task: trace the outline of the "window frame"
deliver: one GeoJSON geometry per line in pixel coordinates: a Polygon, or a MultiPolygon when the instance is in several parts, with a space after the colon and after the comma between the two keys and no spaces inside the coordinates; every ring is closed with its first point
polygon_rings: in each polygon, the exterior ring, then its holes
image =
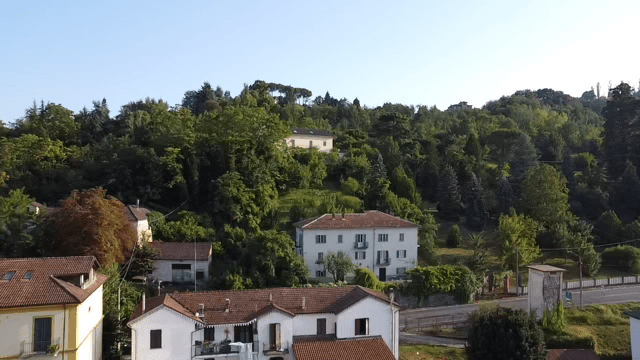
{"type": "Polygon", "coordinates": [[[406,250],[397,250],[396,257],[397,258],[406,258],[406,250]]]}
{"type": "Polygon", "coordinates": [[[317,318],[317,335],[326,335],[327,333],[327,319],[325,318],[317,318]]]}
{"type": "Polygon", "coordinates": [[[343,236],[344,235],[340,234],[338,236],[338,243],[343,243],[343,236]]]}
{"type": "Polygon", "coordinates": [[[149,349],[151,350],[156,349],[162,349],[162,329],[152,329],[154,330],[150,330],[150,345],[149,349]]]}
{"type": "Polygon", "coordinates": [[[378,234],[378,242],[388,242],[389,235],[385,233],[382,233],[378,234]]]}
{"type": "Polygon", "coordinates": [[[316,243],[318,244],[322,244],[326,243],[326,235],[316,235],[316,243]]]}
{"type": "Polygon", "coordinates": [[[355,325],[354,336],[368,336],[370,332],[369,322],[369,318],[357,318],[359,319],[355,319],[355,325]],[[363,332],[364,329],[364,334],[363,332]]]}
{"type": "Polygon", "coordinates": [[[404,233],[400,233],[399,236],[399,242],[404,242],[404,233]]]}
{"type": "Polygon", "coordinates": [[[16,271],[8,271],[4,273],[2,279],[4,281],[8,281],[12,280],[13,276],[15,276],[16,271]]]}
{"type": "Polygon", "coordinates": [[[203,336],[203,340],[208,341],[215,341],[215,328],[213,327],[205,327],[204,330],[203,336]]]}

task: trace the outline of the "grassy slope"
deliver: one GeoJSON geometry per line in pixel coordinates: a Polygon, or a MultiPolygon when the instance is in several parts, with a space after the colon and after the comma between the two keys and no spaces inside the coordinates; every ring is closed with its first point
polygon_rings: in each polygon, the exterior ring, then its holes
{"type": "Polygon", "coordinates": [[[467,360],[466,354],[464,349],[454,348],[441,346],[421,345],[400,345],[400,360],[433,360],[437,359],[439,360],[443,359],[452,360],[467,360]]]}

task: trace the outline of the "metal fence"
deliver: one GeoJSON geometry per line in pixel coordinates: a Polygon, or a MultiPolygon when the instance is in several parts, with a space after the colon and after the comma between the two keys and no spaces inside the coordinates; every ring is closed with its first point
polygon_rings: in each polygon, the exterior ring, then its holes
{"type": "Polygon", "coordinates": [[[452,314],[450,315],[431,316],[421,317],[405,317],[400,325],[402,331],[411,330],[419,330],[438,328],[452,328],[469,326],[470,324],[467,314],[452,314]]]}
{"type": "MultiPolygon", "coordinates": [[[[619,285],[640,283],[640,276],[626,276],[622,277],[614,277],[595,279],[582,279],[582,288],[591,288],[595,287],[619,285]]],[[[578,280],[576,281],[564,282],[563,286],[563,290],[571,290],[580,288],[580,281],[578,280]]],[[[526,287],[521,287],[520,293],[524,295],[528,294],[528,287],[524,286],[526,287]]],[[[515,293],[515,289],[511,291],[515,293]]]]}

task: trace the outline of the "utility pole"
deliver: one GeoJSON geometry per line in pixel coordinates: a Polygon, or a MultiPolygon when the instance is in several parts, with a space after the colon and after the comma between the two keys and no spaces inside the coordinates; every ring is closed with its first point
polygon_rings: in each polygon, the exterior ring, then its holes
{"type": "Polygon", "coordinates": [[[520,248],[516,247],[516,293],[518,297],[520,294],[520,290],[518,281],[519,277],[519,249],[520,248]]]}
{"type": "Polygon", "coordinates": [[[583,290],[582,271],[582,267],[583,263],[580,255],[572,251],[567,251],[577,256],[579,260],[579,264],[580,268],[579,272],[580,276],[580,308],[584,307],[583,306],[583,290]]]}

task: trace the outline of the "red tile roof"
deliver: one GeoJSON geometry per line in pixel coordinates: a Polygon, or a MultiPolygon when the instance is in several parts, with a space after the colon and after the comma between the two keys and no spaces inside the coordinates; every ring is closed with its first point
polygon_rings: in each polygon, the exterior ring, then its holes
{"type": "MultiPolygon", "coordinates": [[[[293,315],[302,314],[325,313],[339,313],[364,298],[371,297],[379,299],[388,303],[389,299],[383,293],[377,292],[357,286],[348,286],[332,288],[287,288],[257,289],[237,291],[177,292],[170,295],[180,306],[173,310],[180,311],[185,308],[193,315],[201,310],[200,304],[205,304],[203,322],[210,325],[247,323],[270,311],[277,310],[293,315]],[[303,309],[303,297],[305,305],[303,309]]],[[[159,300],[152,300],[156,302],[147,301],[145,313],[160,305],[159,300]]],[[[132,321],[142,314],[141,303],[132,316],[132,321]]]]}
{"type": "Polygon", "coordinates": [[[292,346],[294,355],[297,360],[394,360],[396,359],[384,340],[379,337],[355,338],[330,341],[295,341],[292,346]]]}
{"type": "Polygon", "coordinates": [[[158,260],[194,260],[194,258],[198,261],[207,261],[211,250],[211,243],[207,242],[202,242],[194,244],[193,242],[168,242],[154,241],[149,243],[151,247],[160,251],[158,260]]]}
{"type": "Polygon", "coordinates": [[[598,360],[601,358],[592,351],[594,350],[572,349],[554,349],[549,352],[547,359],[550,360],[598,360]]]}
{"type": "Polygon", "coordinates": [[[133,222],[142,221],[147,219],[147,216],[151,211],[145,208],[141,208],[135,205],[128,205],[123,208],[123,213],[129,221],[133,222]]]}
{"type": "Polygon", "coordinates": [[[71,304],[78,304],[82,302],[107,280],[106,276],[99,274],[90,286],[84,289],[61,279],[68,276],[88,275],[97,265],[96,259],[91,256],[80,256],[76,257],[34,258],[0,259],[0,279],[6,272],[16,272],[10,280],[0,280],[0,309],[1,308],[71,304]],[[26,272],[32,272],[31,280],[23,279],[26,272]]]}
{"type": "Polygon", "coordinates": [[[366,228],[417,228],[418,225],[395,216],[378,211],[367,211],[363,213],[344,214],[344,218],[341,214],[325,214],[315,218],[303,220],[294,224],[294,226],[304,229],[343,229],[366,228]]]}
{"type": "MultiPolygon", "coordinates": [[[[145,309],[144,314],[148,313],[162,305],[179,313],[187,317],[196,321],[201,322],[201,320],[192,313],[177,302],[169,294],[165,294],[151,298],[145,300],[145,309]]],[[[130,318],[130,322],[139,317],[143,314],[142,309],[142,303],[140,303],[130,318]]]]}

